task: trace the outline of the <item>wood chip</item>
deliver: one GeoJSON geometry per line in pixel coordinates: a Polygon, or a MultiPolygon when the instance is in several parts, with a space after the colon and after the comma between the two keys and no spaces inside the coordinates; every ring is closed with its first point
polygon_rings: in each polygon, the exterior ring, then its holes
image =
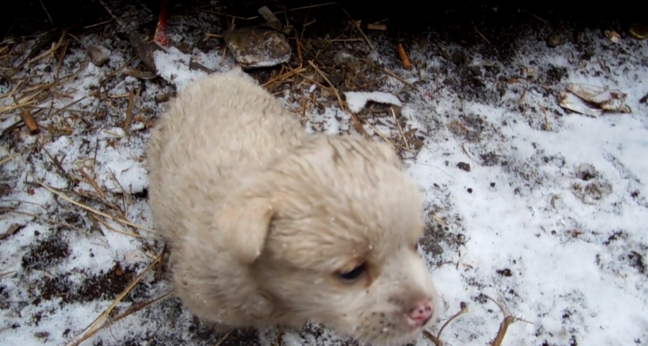
{"type": "Polygon", "coordinates": [[[32,135],[38,134],[39,132],[39,127],[32,115],[30,110],[26,108],[25,108],[20,111],[20,116],[23,121],[28,129],[29,133],[32,135]]]}
{"type": "Polygon", "coordinates": [[[368,24],[367,25],[367,29],[372,30],[385,31],[387,30],[387,26],[384,24],[376,24],[370,23],[368,24]]]}

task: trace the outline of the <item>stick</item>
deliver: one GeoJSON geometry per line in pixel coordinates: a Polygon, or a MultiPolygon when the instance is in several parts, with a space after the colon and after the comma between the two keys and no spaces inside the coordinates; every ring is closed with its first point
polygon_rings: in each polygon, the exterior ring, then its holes
{"type": "Polygon", "coordinates": [[[491,42],[478,30],[476,26],[474,28],[478,35],[483,39],[489,44],[491,44],[491,42]]]}
{"type": "Polygon", "coordinates": [[[265,87],[266,87],[271,84],[281,80],[284,80],[294,75],[299,74],[302,72],[306,71],[306,68],[301,68],[297,68],[292,70],[278,76],[268,81],[262,85],[260,86],[265,87]]]}
{"type": "Polygon", "coordinates": [[[498,302],[488,296],[484,296],[488,299],[495,303],[501,310],[505,317],[501,323],[498,330],[496,337],[492,340],[491,346],[501,346],[502,343],[507,331],[509,326],[518,321],[525,321],[521,319],[513,316],[512,316],[509,310],[505,306],[498,302]]]}
{"type": "Polygon", "coordinates": [[[232,331],[233,330],[228,330],[228,332],[222,337],[221,338],[216,344],[215,346],[219,346],[228,338],[232,331]]]}
{"type": "Polygon", "coordinates": [[[372,30],[385,31],[387,30],[387,26],[384,24],[376,24],[370,23],[368,24],[367,25],[367,29],[372,30]]]}
{"type": "Polygon", "coordinates": [[[50,15],[42,1],[43,0],[39,0],[39,1],[45,12],[46,13],[49,20],[52,25],[53,27],[54,25],[53,21],[50,15]]]}
{"type": "Polygon", "coordinates": [[[309,60],[309,64],[315,69],[317,73],[321,75],[322,77],[333,89],[340,107],[344,111],[349,113],[355,128],[359,133],[367,138],[370,137],[364,129],[360,121],[356,116],[356,115],[349,111],[344,102],[341,98],[337,90],[334,86],[322,71],[315,64],[312,60],[309,60]]]}
{"type": "Polygon", "coordinates": [[[414,89],[415,91],[419,91],[419,89],[411,83],[407,81],[401,77],[396,74],[392,71],[386,68],[382,68],[383,71],[392,77],[396,79],[402,83],[407,87],[414,89]]]}
{"type": "Polygon", "coordinates": [[[468,309],[467,305],[462,301],[460,305],[461,310],[449,318],[441,327],[439,331],[435,337],[431,332],[423,329],[423,335],[430,340],[437,346],[443,346],[440,338],[443,331],[450,323],[462,315],[468,313],[468,309]]]}
{"type": "Polygon", "coordinates": [[[163,295],[148,302],[139,305],[133,308],[128,309],[127,311],[121,314],[110,320],[92,333],[85,336],[81,342],[86,340],[95,334],[99,331],[104,329],[125,318],[131,315],[136,312],[140,311],[156,303],[166,299],[172,295],[172,293],[167,293],[163,295]]]}
{"type": "Polygon", "coordinates": [[[372,51],[374,50],[374,46],[371,43],[369,39],[364,33],[361,28],[359,24],[354,20],[353,19],[347,11],[340,5],[340,7],[342,10],[349,18],[353,23],[355,27],[356,27],[367,43],[372,51]]]}
{"type": "Polygon", "coordinates": [[[123,129],[126,135],[128,136],[130,132],[130,124],[132,121],[132,114],[134,102],[134,98],[135,94],[134,90],[131,90],[129,96],[129,101],[126,112],[126,117],[123,129]]]}
{"type": "Polygon", "coordinates": [[[391,112],[393,116],[395,122],[403,138],[405,145],[408,150],[410,150],[410,147],[408,143],[407,139],[401,126],[400,123],[396,117],[393,107],[390,107],[391,112]]]}
{"type": "Polygon", "coordinates": [[[81,336],[77,337],[77,340],[68,345],[70,346],[77,346],[94,334],[100,329],[112,311],[116,306],[141,280],[153,267],[161,258],[160,254],[127,286],[111,304],[104,312],[100,315],[87,327],[85,332],[81,336]]]}
{"type": "Polygon", "coordinates": [[[23,121],[28,129],[29,133],[32,135],[38,134],[39,132],[39,127],[32,115],[29,109],[22,109],[20,112],[20,116],[23,121]]]}
{"type": "Polygon", "coordinates": [[[102,212],[98,211],[80,203],[73,200],[69,197],[61,192],[57,191],[43,183],[34,183],[39,185],[47,190],[52,193],[60,197],[70,203],[93,213],[126,225],[146,231],[155,233],[155,231],[149,228],[129,222],[129,221],[118,218],[102,212]]]}
{"type": "Polygon", "coordinates": [[[10,271],[5,273],[0,274],[0,278],[2,278],[6,276],[12,275],[16,273],[15,269],[14,271],[10,271]]]}
{"type": "Polygon", "coordinates": [[[527,13],[540,21],[544,24],[547,25],[548,23],[547,21],[540,17],[536,15],[525,9],[523,9],[521,10],[527,13]]]}
{"type": "Polygon", "coordinates": [[[403,67],[408,70],[411,69],[411,63],[406,53],[402,44],[400,43],[399,43],[397,48],[399,57],[403,64],[403,67]]]}
{"type": "Polygon", "coordinates": [[[6,157],[1,160],[0,161],[0,167],[16,158],[21,155],[25,152],[27,151],[25,150],[24,150],[20,152],[10,156],[6,157]]]}

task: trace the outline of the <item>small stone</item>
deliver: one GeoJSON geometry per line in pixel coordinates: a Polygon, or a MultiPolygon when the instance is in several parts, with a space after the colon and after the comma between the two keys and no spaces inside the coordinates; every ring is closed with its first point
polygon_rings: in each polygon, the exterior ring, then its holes
{"type": "Polygon", "coordinates": [[[351,68],[357,68],[360,64],[358,58],[344,51],[340,50],[336,54],[333,59],[334,63],[338,66],[345,66],[351,68]]]}
{"type": "Polygon", "coordinates": [[[225,32],[223,36],[229,52],[230,52],[235,60],[245,69],[275,66],[289,61],[291,54],[291,48],[283,34],[275,29],[262,25],[244,27],[230,30],[225,32]]]}
{"type": "Polygon", "coordinates": [[[554,34],[548,37],[546,42],[548,46],[552,48],[562,45],[562,40],[560,37],[560,36],[554,34]]]}
{"type": "Polygon", "coordinates": [[[102,49],[96,46],[89,46],[87,49],[88,53],[93,64],[98,67],[102,67],[104,65],[108,62],[109,58],[108,54],[102,49]]]}
{"type": "Polygon", "coordinates": [[[456,167],[467,172],[469,172],[471,171],[471,167],[470,164],[463,162],[459,162],[456,167]]]}
{"type": "Polygon", "coordinates": [[[465,55],[462,51],[457,50],[457,51],[454,52],[451,57],[451,61],[456,65],[458,66],[463,65],[465,64],[467,59],[465,55]]]}
{"type": "Polygon", "coordinates": [[[632,24],[629,30],[630,35],[634,38],[638,40],[645,40],[648,36],[648,26],[640,23],[636,23],[632,24]]]}
{"type": "Polygon", "coordinates": [[[157,94],[154,96],[155,102],[159,104],[159,103],[163,103],[168,101],[170,97],[169,94],[165,93],[161,94],[157,94]]]}

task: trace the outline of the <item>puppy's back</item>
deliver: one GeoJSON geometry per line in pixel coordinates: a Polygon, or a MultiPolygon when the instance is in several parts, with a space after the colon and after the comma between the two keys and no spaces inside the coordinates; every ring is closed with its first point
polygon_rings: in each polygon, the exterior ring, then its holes
{"type": "Polygon", "coordinates": [[[238,178],[248,172],[259,170],[276,157],[283,155],[290,147],[300,144],[305,135],[297,118],[283,108],[279,101],[258,85],[239,77],[224,75],[212,75],[189,85],[172,101],[168,110],[160,118],[152,131],[147,152],[150,190],[150,204],[156,226],[162,235],[173,242],[185,229],[193,227],[208,228],[215,209],[226,195],[237,186],[238,178]]]}

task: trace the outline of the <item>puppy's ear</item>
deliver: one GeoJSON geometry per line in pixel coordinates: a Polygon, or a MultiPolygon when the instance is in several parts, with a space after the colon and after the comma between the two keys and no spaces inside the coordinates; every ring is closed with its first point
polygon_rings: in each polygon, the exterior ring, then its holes
{"type": "Polygon", "coordinates": [[[223,236],[225,246],[244,264],[248,265],[253,263],[260,254],[263,248],[271,221],[275,213],[271,200],[269,198],[257,197],[240,197],[224,206],[216,218],[216,225],[223,236]]]}

